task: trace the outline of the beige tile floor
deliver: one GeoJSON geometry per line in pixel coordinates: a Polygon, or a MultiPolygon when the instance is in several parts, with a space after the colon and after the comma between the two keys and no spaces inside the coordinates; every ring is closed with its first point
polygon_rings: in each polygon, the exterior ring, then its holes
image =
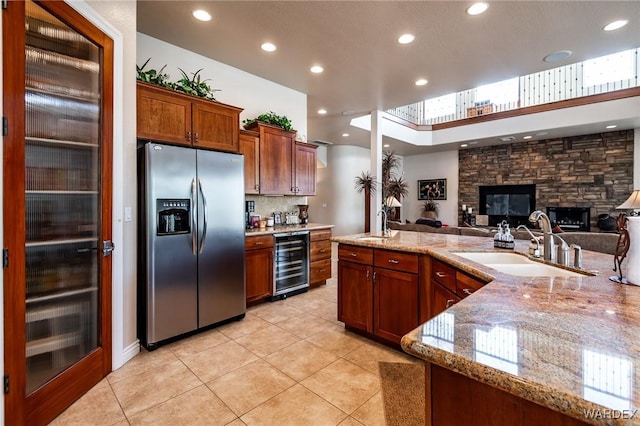
{"type": "Polygon", "coordinates": [[[301,425],[385,425],[383,402],[377,366],[378,361],[397,362],[419,362],[402,352],[383,346],[344,330],[344,325],[337,320],[336,279],[330,279],[326,285],[286,299],[249,308],[245,318],[164,346],[152,352],[144,350],[121,368],[113,372],[51,423],[57,425],[301,425]]]}

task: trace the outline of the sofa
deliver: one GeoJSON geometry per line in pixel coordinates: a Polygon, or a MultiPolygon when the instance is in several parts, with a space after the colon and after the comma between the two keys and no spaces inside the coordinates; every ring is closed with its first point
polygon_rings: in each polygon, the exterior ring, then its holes
{"type": "MultiPolygon", "coordinates": [[[[615,254],[618,238],[618,234],[614,232],[563,232],[558,234],[554,234],[565,240],[568,245],[575,244],[579,246],[583,249],[612,255],[615,254]]],[[[409,231],[438,233],[469,236],[481,236],[494,238],[495,233],[495,229],[472,227],[453,227],[449,226],[441,227],[435,227],[423,224],[392,222],[388,222],[389,229],[409,231]]],[[[529,233],[525,231],[518,231],[512,230],[511,232],[516,239],[525,240],[529,240],[531,237],[529,233]]],[[[542,236],[541,232],[533,230],[533,234],[537,236],[542,236]]]]}

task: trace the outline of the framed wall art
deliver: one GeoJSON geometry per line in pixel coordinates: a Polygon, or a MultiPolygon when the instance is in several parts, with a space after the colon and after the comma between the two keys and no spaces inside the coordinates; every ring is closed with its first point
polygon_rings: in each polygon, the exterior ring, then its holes
{"type": "Polygon", "coordinates": [[[425,200],[429,199],[436,200],[447,200],[446,185],[446,179],[430,179],[428,180],[418,180],[418,200],[425,200]]]}

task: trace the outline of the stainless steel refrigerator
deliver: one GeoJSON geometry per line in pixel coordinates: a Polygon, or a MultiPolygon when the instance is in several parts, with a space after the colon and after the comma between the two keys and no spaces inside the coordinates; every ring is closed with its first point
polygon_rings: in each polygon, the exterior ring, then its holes
{"type": "Polygon", "coordinates": [[[147,349],[154,350],[159,343],[227,320],[244,318],[246,308],[245,300],[244,233],[244,186],[243,159],[241,155],[158,144],[149,142],[138,149],[139,198],[138,325],[138,337],[147,349]]]}

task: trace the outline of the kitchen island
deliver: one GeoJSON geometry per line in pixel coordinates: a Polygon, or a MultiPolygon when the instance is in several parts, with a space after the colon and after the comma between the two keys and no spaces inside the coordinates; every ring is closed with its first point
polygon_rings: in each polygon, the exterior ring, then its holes
{"type": "MultiPolygon", "coordinates": [[[[410,253],[444,263],[489,283],[444,311],[423,323],[402,338],[402,349],[426,362],[426,390],[427,424],[441,425],[468,424],[640,424],[640,354],[640,287],[620,285],[607,279],[612,275],[613,256],[587,251],[583,252],[583,269],[594,274],[572,277],[519,276],[503,273],[455,254],[472,251],[508,251],[493,248],[492,238],[398,231],[391,239],[368,238],[365,234],[332,238],[340,245],[410,253]]],[[[516,252],[527,253],[528,241],[516,241],[516,252]]],[[[428,280],[419,280],[420,289],[433,284],[428,280]]]]}

